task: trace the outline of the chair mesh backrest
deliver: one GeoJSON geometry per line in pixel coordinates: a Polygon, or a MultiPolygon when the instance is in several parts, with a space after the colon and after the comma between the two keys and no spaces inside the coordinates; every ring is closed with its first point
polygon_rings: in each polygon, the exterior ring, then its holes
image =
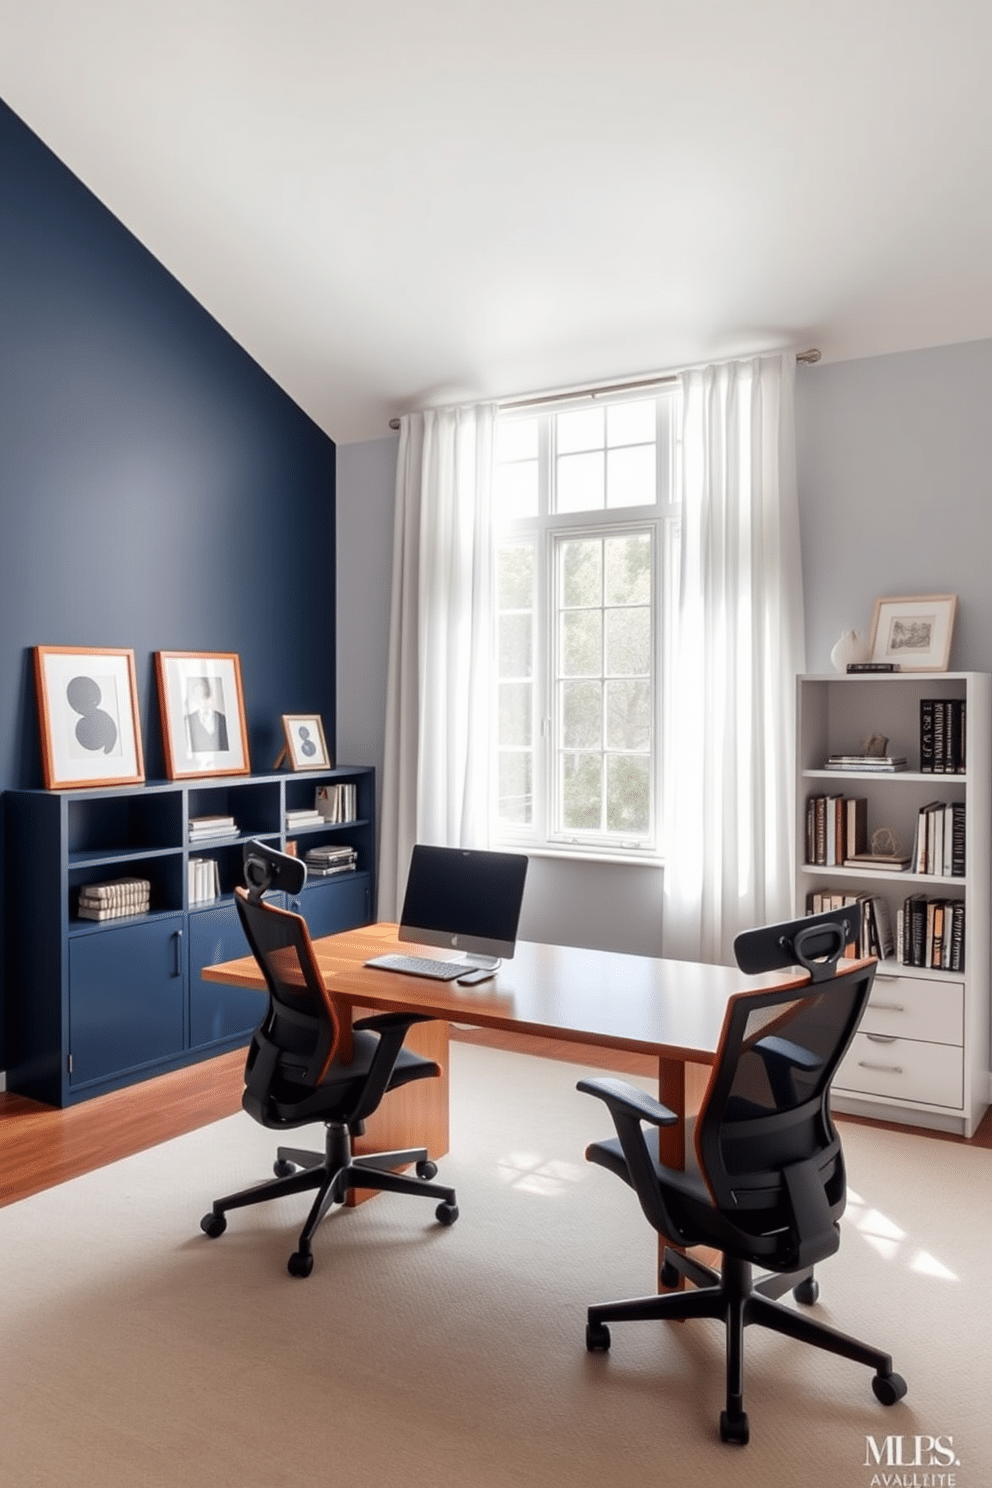
{"type": "Polygon", "coordinates": [[[327,992],[315,960],[307,923],[302,917],[261,900],[254,900],[240,887],[235,892],[235,901],[250,947],[264,975],[270,996],[270,1008],[257,1034],[281,1051],[280,1068],[300,1084],[319,1084],[333,1060],[339,1040],[339,1023],[334,1003],[327,992]]]}
{"type": "Polygon", "coordinates": [[[695,1142],[701,1168],[715,1204],[747,1229],[765,1231],[794,1218],[788,1187],[803,1164],[807,1175],[819,1174],[836,1218],[844,1206],[844,1180],[840,1143],[830,1118],[828,1100],[831,1081],[861,1019],[873,983],[875,961],[845,963],[832,977],[814,982],[807,975],[777,989],[738,993],[729,1002],[714,1070],[696,1123],[695,1142]]]}

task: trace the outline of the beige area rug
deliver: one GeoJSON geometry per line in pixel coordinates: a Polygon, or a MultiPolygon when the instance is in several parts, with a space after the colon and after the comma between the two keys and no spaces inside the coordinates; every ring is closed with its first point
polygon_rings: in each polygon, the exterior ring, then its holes
{"type": "Polygon", "coordinates": [[[583,1344],[586,1305],[652,1289],[654,1241],[630,1193],[581,1157],[587,1140],[607,1134],[599,1104],[576,1092],[573,1066],[457,1044],[452,1048],[453,1146],[441,1174],[457,1186],[462,1217],[452,1229],[435,1224],[432,1203],[388,1195],[324,1221],[310,1279],[292,1280],[284,1269],[307,1204],[302,1198],[232,1214],[226,1235],[209,1242],[197,1226],[212,1197],[268,1175],[274,1139],[241,1114],[0,1211],[0,1482],[13,1488],[196,1488],[398,1485],[429,1488],[759,1484],[783,1488],[984,1488],[992,1468],[989,1245],[992,1234],[992,1152],[857,1126],[844,1127],[852,1196],[840,1252],[820,1269],[820,1316],[889,1350],[911,1386],[906,1400],[887,1410],[874,1402],[869,1370],[751,1328],[746,1335],[746,1397],[752,1444],[742,1449],[719,1443],[716,1426],[723,1399],[723,1334],[716,1323],[615,1325],[609,1356],[587,1355],[583,1344]]]}

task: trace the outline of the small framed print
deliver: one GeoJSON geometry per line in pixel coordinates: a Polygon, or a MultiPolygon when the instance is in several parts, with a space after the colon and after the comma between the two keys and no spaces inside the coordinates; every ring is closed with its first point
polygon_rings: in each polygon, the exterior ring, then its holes
{"type": "Polygon", "coordinates": [[[167,771],[169,779],[246,774],[250,769],[247,733],[239,656],[235,653],[156,652],[155,659],[167,771]]]}
{"type": "Polygon", "coordinates": [[[327,749],[321,717],[317,715],[282,715],[282,721],[286,743],[286,748],[280,759],[287,757],[293,771],[301,771],[331,768],[333,764],[327,749]]]}
{"type": "Polygon", "coordinates": [[[132,649],[35,646],[34,659],[42,751],[43,777],[47,789],[77,788],[141,783],[145,779],[138,710],[135,659],[132,649]]]}
{"type": "Polygon", "coordinates": [[[946,671],[948,667],[957,599],[957,595],[933,595],[931,596],[883,598],[875,600],[870,646],[872,662],[894,663],[899,671],[946,671]]]}

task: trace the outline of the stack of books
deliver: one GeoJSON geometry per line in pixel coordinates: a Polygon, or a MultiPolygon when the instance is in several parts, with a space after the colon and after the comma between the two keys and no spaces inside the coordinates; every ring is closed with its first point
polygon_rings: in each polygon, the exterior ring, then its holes
{"type": "Polygon", "coordinates": [[[188,841],[194,843],[236,837],[239,832],[238,824],[231,815],[213,815],[212,816],[190,817],[188,829],[188,841]]]}
{"type": "Polygon", "coordinates": [[[925,773],[965,773],[966,704],[964,699],[920,699],[920,770],[925,773]]]}
{"type": "Polygon", "coordinates": [[[219,864],[212,858],[190,857],[188,861],[188,901],[190,905],[211,901],[220,896],[219,864]]]}
{"type": "Polygon", "coordinates": [[[312,848],[307,851],[305,858],[308,876],[321,877],[355,871],[357,863],[357,851],[351,847],[344,845],[325,845],[312,848]]]}
{"type": "Polygon", "coordinates": [[[889,773],[907,769],[907,759],[902,756],[858,754],[831,754],[825,764],[825,769],[834,771],[889,773]]]}
{"type": "Polygon", "coordinates": [[[150,881],[143,878],[128,877],[84,886],[79,892],[77,911],[79,918],[94,920],[106,920],[146,913],[150,910],[150,881]]]}
{"type": "Polygon", "coordinates": [[[333,823],[357,820],[357,788],[355,782],[344,782],[334,785],[317,787],[315,803],[316,808],[324,821],[333,823]]]}
{"type": "Polygon", "coordinates": [[[324,819],[319,811],[315,808],[286,809],[286,830],[296,830],[317,825],[323,825],[324,819]]]}

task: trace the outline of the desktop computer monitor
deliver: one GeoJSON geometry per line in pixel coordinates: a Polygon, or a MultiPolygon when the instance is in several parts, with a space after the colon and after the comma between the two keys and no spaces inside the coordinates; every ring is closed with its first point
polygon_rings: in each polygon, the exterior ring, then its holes
{"type": "Polygon", "coordinates": [[[528,861],[526,856],[519,854],[418,845],[413,850],[399,929],[399,940],[455,949],[466,953],[473,964],[482,966],[513,957],[528,861]]]}

